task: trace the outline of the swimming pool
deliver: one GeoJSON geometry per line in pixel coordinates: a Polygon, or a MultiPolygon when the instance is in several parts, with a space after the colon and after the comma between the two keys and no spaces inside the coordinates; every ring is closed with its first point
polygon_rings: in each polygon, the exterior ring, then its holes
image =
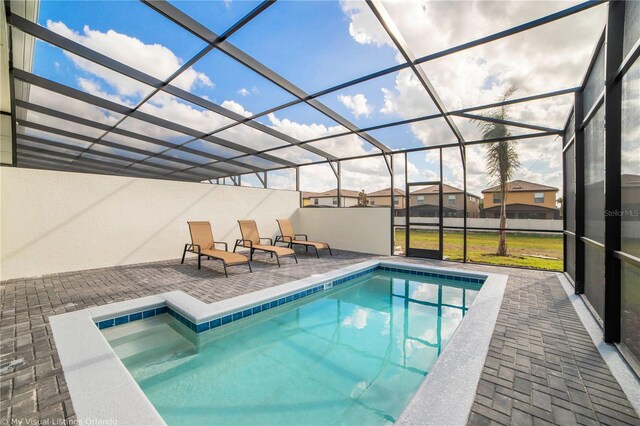
{"type": "Polygon", "coordinates": [[[97,322],[108,342],[166,423],[171,424],[384,424],[396,421],[424,380],[481,289],[483,279],[454,274],[450,275],[407,269],[373,267],[303,291],[208,320],[206,326],[190,321],[173,309],[160,307],[97,322]]]}

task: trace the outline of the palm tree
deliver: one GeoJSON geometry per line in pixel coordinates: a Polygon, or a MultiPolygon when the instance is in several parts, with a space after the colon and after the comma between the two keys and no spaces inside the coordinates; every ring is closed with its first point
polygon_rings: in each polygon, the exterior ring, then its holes
{"type": "MultiPolygon", "coordinates": [[[[520,165],[517,148],[517,140],[505,140],[498,142],[486,144],[485,160],[486,164],[486,172],[499,187],[500,193],[500,221],[499,242],[497,256],[507,256],[506,227],[506,203],[508,183],[513,177],[520,165]]],[[[513,134],[502,121],[508,120],[508,106],[504,105],[490,111],[485,117],[495,119],[495,122],[487,121],[476,121],[482,132],[483,139],[509,138],[513,134]]],[[[505,92],[500,101],[504,102],[511,98],[518,88],[513,84],[505,92]]]]}

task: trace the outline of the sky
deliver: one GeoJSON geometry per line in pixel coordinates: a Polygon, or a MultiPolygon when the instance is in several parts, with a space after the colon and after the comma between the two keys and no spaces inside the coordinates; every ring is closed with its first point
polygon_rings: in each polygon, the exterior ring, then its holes
{"type": "MultiPolygon", "coordinates": [[[[365,1],[293,1],[279,0],[227,40],[310,95],[345,82],[405,62],[365,1]]],[[[494,102],[514,83],[517,98],[580,85],[605,20],[605,5],[508,38],[420,64],[449,111],[494,102]]],[[[206,44],[138,1],[41,1],[39,25],[159,79],[166,79],[206,44]]],[[[383,1],[415,58],[431,54],[572,6],[572,1],[410,1],[383,1]]],[[[171,84],[247,117],[296,99],[292,95],[216,49],[194,64],[171,84]]],[[[409,68],[321,96],[318,100],[361,128],[432,114],[438,110],[409,68]]],[[[135,106],[152,88],[38,40],[33,67],[33,73],[128,107],[135,106]]],[[[521,165],[515,177],[561,188],[561,138],[545,137],[518,141],[521,165]]],[[[308,105],[300,104],[257,118],[258,122],[303,141],[343,133],[346,128],[308,105]]],[[[211,132],[232,123],[228,118],[162,92],[141,107],[141,111],[179,123],[202,132],[211,132]]],[[[457,141],[443,119],[373,130],[369,134],[394,150],[452,143],[457,141]]],[[[220,35],[259,2],[228,0],[224,1],[171,1],[174,5],[220,35]]],[[[515,105],[508,110],[512,120],[562,129],[571,109],[572,95],[515,105]]],[[[381,157],[342,162],[342,188],[372,191],[390,186],[388,170],[381,157]]],[[[29,101],[107,124],[115,124],[123,117],[114,113],[32,87],[29,101]]],[[[254,149],[285,147],[288,143],[240,124],[215,135],[254,149]]],[[[340,157],[361,155],[380,151],[354,134],[315,142],[310,145],[340,157]]],[[[434,150],[409,154],[408,174],[410,182],[439,179],[439,153],[434,150]]],[[[468,191],[476,193],[494,184],[485,172],[483,145],[468,147],[468,191]]],[[[335,177],[328,165],[301,167],[301,190],[322,191],[336,187],[335,177]]],[[[190,136],[128,118],[118,126],[175,143],[187,142],[190,136]]],[[[462,173],[458,149],[443,149],[443,182],[462,188],[462,173]]],[[[270,153],[291,161],[305,163],[320,160],[319,156],[296,146],[270,153]]],[[[270,173],[269,186],[294,189],[296,176],[288,171],[270,173]]],[[[455,121],[466,141],[482,139],[477,123],[456,117],[455,121]]],[[[162,147],[110,133],[105,139],[157,153],[162,147]]],[[[198,140],[186,146],[227,157],[240,152],[198,140]]],[[[25,132],[87,147],[85,142],[25,128],[25,132]]],[[[64,123],[67,130],[96,137],[101,133],[76,123],[64,123]]],[[[144,156],[103,146],[95,149],[141,160],[144,156]]],[[[28,120],[60,126],[49,118],[30,111],[28,120]]],[[[396,186],[404,186],[404,164],[396,168],[396,186]]],[[[259,186],[258,178],[245,176],[242,183],[259,186]]],[[[173,156],[194,161],[197,157],[169,152],[173,156]]],[[[513,128],[514,135],[532,132],[525,129],[513,128]]],[[[252,165],[270,164],[254,157],[252,165]]]]}

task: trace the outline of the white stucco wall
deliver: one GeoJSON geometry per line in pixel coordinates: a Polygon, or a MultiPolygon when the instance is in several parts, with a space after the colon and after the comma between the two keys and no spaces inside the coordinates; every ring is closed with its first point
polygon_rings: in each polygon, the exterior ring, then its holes
{"type": "Polygon", "coordinates": [[[299,207],[299,192],[191,183],[1,167],[0,172],[0,279],[36,276],[45,274],[179,258],[185,243],[190,241],[187,220],[211,220],[216,240],[227,242],[232,251],[234,240],[240,236],[237,219],[255,219],[263,236],[274,236],[277,230],[276,218],[293,216],[299,207]]]}
{"type": "Polygon", "coordinates": [[[333,248],[383,255],[389,255],[391,242],[390,221],[390,209],[366,208],[300,208],[294,217],[293,221],[296,232],[307,234],[310,240],[327,242],[333,248]]]}

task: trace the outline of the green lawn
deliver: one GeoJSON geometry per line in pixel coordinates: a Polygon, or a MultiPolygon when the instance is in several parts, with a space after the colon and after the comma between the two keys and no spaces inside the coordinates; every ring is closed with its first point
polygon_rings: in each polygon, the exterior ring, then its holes
{"type": "MultiPolygon", "coordinates": [[[[467,261],[473,262],[562,271],[563,265],[563,239],[561,234],[539,234],[517,233],[512,232],[507,234],[507,244],[509,256],[497,256],[498,232],[477,232],[467,231],[467,261]]],[[[463,260],[463,232],[444,230],[443,238],[444,256],[451,260],[463,260]]],[[[438,231],[424,230],[412,230],[411,239],[411,246],[415,248],[437,248],[438,231]]],[[[395,245],[404,248],[405,242],[405,232],[403,228],[397,228],[395,234],[395,245]]]]}

